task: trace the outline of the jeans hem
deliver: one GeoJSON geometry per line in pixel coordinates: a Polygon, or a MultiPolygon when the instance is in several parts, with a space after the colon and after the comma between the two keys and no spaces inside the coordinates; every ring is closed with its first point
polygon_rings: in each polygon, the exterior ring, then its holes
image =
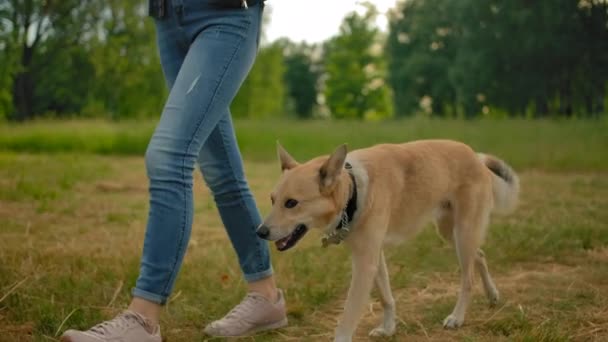
{"type": "Polygon", "coordinates": [[[264,271],[255,273],[248,274],[244,274],[244,276],[245,280],[249,283],[261,280],[269,277],[273,275],[273,269],[271,266],[270,268],[264,271]]]}
{"type": "Polygon", "coordinates": [[[164,305],[167,301],[167,297],[156,294],[136,288],[133,288],[131,292],[133,297],[135,297],[143,299],[160,305],[164,305]]]}

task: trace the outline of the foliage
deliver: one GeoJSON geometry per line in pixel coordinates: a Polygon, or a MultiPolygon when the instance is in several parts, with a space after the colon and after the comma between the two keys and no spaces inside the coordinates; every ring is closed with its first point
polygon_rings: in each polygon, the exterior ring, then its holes
{"type": "MultiPolygon", "coordinates": [[[[495,0],[409,0],[400,2],[389,14],[389,31],[386,37],[376,26],[377,11],[368,3],[361,4],[362,11],[350,13],[344,18],[338,34],[317,45],[291,42],[285,39],[267,43],[263,31],[257,60],[232,106],[233,116],[250,118],[295,116],[301,118],[327,115],[337,118],[380,119],[423,112],[436,116],[473,117],[478,115],[543,117],[548,116],[598,116],[605,112],[608,99],[608,0],[505,1],[495,0]]],[[[159,117],[167,92],[159,63],[152,20],[146,16],[146,0],[63,0],[7,0],[0,3],[0,119],[22,121],[42,116],[61,117],[107,117],[113,119],[159,117]]],[[[268,10],[263,23],[270,19],[268,10]]]]}
{"type": "Polygon", "coordinates": [[[9,44],[9,40],[12,34],[10,21],[6,19],[8,14],[7,6],[0,4],[0,59],[3,61],[0,64],[0,120],[6,119],[8,115],[12,110],[13,103],[12,98],[13,76],[17,69],[17,56],[9,44]]]}
{"type": "Polygon", "coordinates": [[[260,117],[281,116],[283,109],[285,92],[283,84],[284,66],[283,55],[282,50],[279,44],[275,43],[260,49],[257,59],[253,67],[243,85],[239,91],[231,107],[234,117],[260,117]]]}
{"type": "Polygon", "coordinates": [[[89,106],[86,112],[94,110],[109,114],[110,118],[129,118],[158,116],[163,105],[166,93],[166,87],[159,63],[159,58],[154,41],[154,34],[153,21],[147,17],[147,8],[144,2],[131,0],[112,0],[106,1],[104,10],[106,14],[100,19],[99,24],[103,31],[92,39],[91,43],[90,62],[93,68],[95,81],[91,84],[88,99],[89,106]]]}
{"type": "MultiPolygon", "coordinates": [[[[158,116],[166,96],[166,87],[162,75],[154,36],[153,21],[147,17],[146,2],[139,0],[117,1],[71,1],[59,2],[14,0],[0,7],[2,31],[0,35],[0,51],[7,62],[0,66],[0,108],[10,119],[23,120],[41,115],[68,116],[74,115],[93,116],[107,115],[112,119],[158,116]],[[31,42],[27,37],[34,37],[31,42]]],[[[235,114],[242,117],[280,115],[283,108],[283,70],[282,53],[278,46],[271,45],[261,49],[258,60],[235,103],[235,114]]]]}
{"type": "Polygon", "coordinates": [[[46,111],[69,112],[79,101],[83,87],[79,89],[72,84],[78,79],[85,80],[91,77],[86,66],[87,61],[82,58],[87,52],[86,40],[94,31],[100,8],[96,2],[88,0],[82,1],[69,0],[61,1],[27,0],[11,0],[0,4],[0,20],[7,31],[0,36],[0,50],[7,58],[9,71],[0,73],[2,90],[0,94],[6,94],[8,88],[12,95],[12,112],[8,114],[13,119],[24,120],[46,111]],[[54,90],[49,86],[42,88],[42,83],[54,76],[58,77],[57,82],[52,82],[54,90]],[[82,67],[84,62],[85,67],[78,71],[69,67],[82,67]]]}
{"type": "Polygon", "coordinates": [[[282,46],[285,57],[285,73],[284,77],[285,87],[290,99],[294,102],[293,110],[299,118],[308,118],[312,117],[314,109],[318,105],[317,100],[318,87],[320,72],[318,63],[314,61],[314,56],[317,46],[305,44],[307,43],[296,44],[286,39],[279,41],[282,46]]]}
{"type": "Polygon", "coordinates": [[[550,113],[570,115],[576,112],[596,115],[603,112],[608,78],[608,2],[591,0],[522,1],[438,0],[411,0],[404,3],[393,12],[386,51],[389,62],[389,81],[395,92],[395,105],[398,113],[410,113],[417,110],[420,99],[426,96],[432,100],[432,114],[474,116],[481,112],[488,114],[491,108],[506,111],[514,115],[527,115],[544,116],[550,113]]]}
{"type": "Polygon", "coordinates": [[[388,80],[392,87],[395,94],[394,100],[395,112],[399,115],[411,115],[420,109],[420,100],[425,96],[429,96],[433,100],[430,108],[433,113],[444,113],[443,107],[447,104],[454,102],[456,95],[454,90],[449,82],[448,70],[454,59],[454,49],[451,37],[450,26],[453,3],[441,0],[431,0],[427,1],[413,1],[405,3],[403,8],[394,13],[394,17],[390,23],[390,29],[386,50],[389,67],[388,80]]]}
{"type": "Polygon", "coordinates": [[[367,6],[367,12],[363,15],[353,12],[344,19],[337,36],[329,40],[325,46],[325,68],[326,76],[324,93],[327,105],[332,115],[337,118],[347,118],[386,117],[391,115],[389,91],[383,79],[384,73],[384,65],[382,57],[379,53],[378,29],[372,24],[377,14],[373,6],[367,6]]]}

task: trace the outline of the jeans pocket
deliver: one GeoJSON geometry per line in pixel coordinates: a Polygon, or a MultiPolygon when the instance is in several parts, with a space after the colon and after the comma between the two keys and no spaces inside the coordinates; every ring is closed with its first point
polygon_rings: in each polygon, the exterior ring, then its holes
{"type": "Polygon", "coordinates": [[[240,20],[234,20],[227,22],[218,23],[213,26],[213,30],[215,31],[215,38],[226,41],[233,41],[239,44],[244,40],[246,40],[251,34],[251,21],[247,18],[237,18],[240,20]]]}

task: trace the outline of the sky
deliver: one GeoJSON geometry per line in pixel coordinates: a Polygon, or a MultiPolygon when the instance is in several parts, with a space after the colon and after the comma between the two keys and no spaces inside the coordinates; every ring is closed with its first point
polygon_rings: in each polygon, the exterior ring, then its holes
{"type": "MultiPolygon", "coordinates": [[[[266,14],[270,14],[270,22],[266,28],[266,37],[269,42],[281,37],[286,37],[295,42],[305,41],[309,43],[315,43],[323,41],[337,33],[342,19],[349,13],[355,10],[362,12],[362,7],[358,5],[361,1],[355,0],[267,0],[266,5],[269,10],[266,14]]],[[[377,24],[382,30],[386,30],[387,24],[386,18],[383,14],[390,8],[395,8],[397,0],[367,0],[375,5],[381,14],[377,20],[377,24]]]]}

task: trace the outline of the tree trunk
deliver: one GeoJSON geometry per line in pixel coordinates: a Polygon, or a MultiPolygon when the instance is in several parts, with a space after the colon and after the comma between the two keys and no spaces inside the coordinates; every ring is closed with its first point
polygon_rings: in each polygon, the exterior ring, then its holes
{"type": "Polygon", "coordinates": [[[593,117],[598,118],[603,112],[604,114],[604,100],[605,88],[603,84],[598,87],[599,92],[596,95],[596,102],[594,108],[593,117]]]}
{"type": "Polygon", "coordinates": [[[587,116],[589,116],[589,117],[593,115],[593,100],[594,96],[592,92],[591,94],[587,94],[584,96],[585,102],[585,107],[587,116]]]}
{"type": "Polygon", "coordinates": [[[14,82],[13,101],[16,111],[16,115],[15,119],[18,121],[23,121],[31,118],[33,114],[34,88],[33,75],[32,77],[31,68],[33,53],[33,47],[29,47],[24,44],[21,62],[21,71],[17,74],[16,74],[14,82]]]}
{"type": "Polygon", "coordinates": [[[573,113],[572,106],[572,99],[569,82],[566,79],[562,84],[560,91],[560,97],[559,114],[563,116],[571,117],[573,113]]]}
{"type": "Polygon", "coordinates": [[[542,118],[547,116],[549,112],[548,103],[546,98],[544,97],[537,97],[536,102],[536,116],[542,118]]]}

